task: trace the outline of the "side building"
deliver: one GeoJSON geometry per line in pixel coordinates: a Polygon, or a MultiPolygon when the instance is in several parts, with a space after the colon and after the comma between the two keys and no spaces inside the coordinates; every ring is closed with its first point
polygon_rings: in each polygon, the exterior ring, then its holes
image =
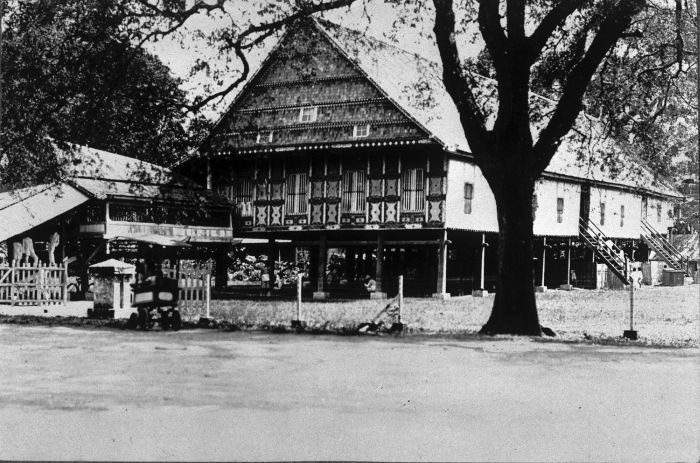
{"type": "MultiPolygon", "coordinates": [[[[376,281],[376,297],[395,292],[397,276],[403,274],[407,294],[447,297],[451,294],[471,294],[473,290],[494,290],[497,222],[494,197],[470,153],[456,109],[443,86],[436,64],[390,45],[326,21],[308,20],[291,26],[249,80],[194,157],[180,165],[180,169],[196,176],[235,204],[234,235],[269,240],[261,251],[278,255],[305,247],[311,254],[311,278],[315,297],[361,292],[367,275],[376,281]]],[[[611,242],[618,258],[625,252],[628,260],[643,259],[647,249],[641,242],[645,220],[663,233],[672,223],[673,203],[678,194],[671,188],[655,182],[644,168],[614,176],[571,149],[561,149],[538,183],[535,198],[535,234],[539,236],[540,276],[533,284],[553,287],[568,283],[575,272],[580,286],[595,287],[595,261],[614,259],[609,248],[601,248],[602,242],[611,242]]],[[[628,268],[616,270],[624,277],[628,268]]],[[[614,268],[620,262],[606,262],[614,268]]]]}

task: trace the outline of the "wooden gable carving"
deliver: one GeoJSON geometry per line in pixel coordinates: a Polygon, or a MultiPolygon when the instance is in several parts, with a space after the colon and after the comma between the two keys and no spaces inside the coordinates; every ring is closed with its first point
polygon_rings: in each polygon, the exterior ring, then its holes
{"type": "Polygon", "coordinates": [[[209,149],[213,152],[229,152],[241,150],[263,150],[273,147],[314,144],[404,140],[424,140],[429,136],[400,110],[311,22],[307,22],[286,34],[258,74],[253,77],[211,136],[209,149]]]}

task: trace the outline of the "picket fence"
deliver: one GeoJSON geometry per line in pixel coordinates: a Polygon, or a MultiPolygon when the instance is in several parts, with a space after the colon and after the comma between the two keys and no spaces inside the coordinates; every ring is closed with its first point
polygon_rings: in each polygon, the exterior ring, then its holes
{"type": "Polygon", "coordinates": [[[188,265],[172,266],[166,262],[162,266],[163,276],[177,280],[179,288],[179,309],[191,312],[208,312],[210,305],[211,283],[211,275],[212,267],[210,263],[198,266],[188,265]]]}
{"type": "Polygon", "coordinates": [[[0,304],[21,305],[50,305],[65,304],[68,298],[67,283],[67,267],[63,265],[52,265],[39,262],[32,264],[27,262],[22,263],[16,262],[0,264],[0,304]]]}

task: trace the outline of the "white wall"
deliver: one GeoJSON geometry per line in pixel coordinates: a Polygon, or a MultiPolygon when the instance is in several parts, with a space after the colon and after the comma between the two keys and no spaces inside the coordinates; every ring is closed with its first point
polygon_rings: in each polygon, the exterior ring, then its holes
{"type": "Polygon", "coordinates": [[[498,231],[495,199],[488,185],[479,168],[472,163],[459,159],[449,159],[447,172],[446,217],[446,226],[450,228],[491,232],[498,231]],[[473,189],[472,210],[471,214],[464,214],[464,183],[470,183],[474,185],[473,189]]]}
{"type": "Polygon", "coordinates": [[[592,186],[590,200],[590,218],[603,232],[606,235],[613,238],[620,238],[639,239],[640,235],[641,205],[641,196],[635,193],[602,187],[592,186]],[[601,224],[600,203],[605,202],[605,223],[601,224]],[[621,205],[625,205],[624,220],[623,224],[621,227],[621,205]]]}
{"type": "Polygon", "coordinates": [[[541,179],[536,184],[535,194],[537,195],[537,210],[535,214],[534,229],[534,234],[542,236],[578,236],[578,230],[581,186],[573,183],[545,179],[541,179]],[[564,205],[562,223],[557,222],[557,198],[564,198],[564,205]]]}
{"type": "MultiPolygon", "coordinates": [[[[667,233],[669,227],[671,227],[675,224],[672,216],[673,212],[673,202],[665,199],[651,197],[647,197],[648,208],[647,213],[647,222],[658,231],[662,233],[667,233]],[[661,204],[661,221],[658,220],[657,211],[657,205],[661,204]]],[[[640,207],[640,215],[641,213],[641,205],[640,207]]]]}

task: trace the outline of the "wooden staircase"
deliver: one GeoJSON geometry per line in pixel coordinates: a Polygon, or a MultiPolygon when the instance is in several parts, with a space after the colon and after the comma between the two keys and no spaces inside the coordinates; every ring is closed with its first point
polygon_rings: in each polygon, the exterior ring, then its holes
{"type": "Polygon", "coordinates": [[[671,269],[678,270],[683,270],[687,272],[688,261],[682,255],[662,234],[655,229],[646,221],[642,219],[641,226],[641,236],[648,246],[656,252],[671,269]]]}
{"type": "Polygon", "coordinates": [[[630,284],[628,259],[624,252],[607,237],[590,219],[579,218],[579,234],[581,239],[612,272],[621,279],[624,284],[630,284]]]}

